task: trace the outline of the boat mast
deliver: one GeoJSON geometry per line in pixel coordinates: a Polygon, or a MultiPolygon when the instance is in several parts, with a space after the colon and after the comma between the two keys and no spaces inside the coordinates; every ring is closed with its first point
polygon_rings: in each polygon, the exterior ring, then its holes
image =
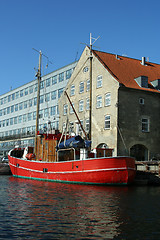
{"type": "Polygon", "coordinates": [[[92,115],[91,117],[92,113],[92,37],[90,32],[90,100],[89,115],[89,140],[91,140],[91,133],[92,125],[91,127],[92,123],[92,115]]]}
{"type": "Polygon", "coordinates": [[[92,136],[91,131],[92,133],[92,58],[93,60],[92,51],[92,45],[97,41],[100,36],[97,38],[93,38],[91,33],[90,34],[90,48],[89,46],[90,50],[90,58],[89,56],[90,60],[90,101],[89,116],[89,140],[91,140],[92,136]],[[94,41],[92,44],[92,38],[94,41]]]}
{"type": "Polygon", "coordinates": [[[41,63],[42,53],[43,52],[39,51],[39,64],[37,74],[36,73],[38,83],[37,90],[37,102],[36,117],[36,122],[35,137],[35,155],[37,151],[37,133],[39,129],[39,106],[40,94],[40,90],[41,74],[41,63]]]}

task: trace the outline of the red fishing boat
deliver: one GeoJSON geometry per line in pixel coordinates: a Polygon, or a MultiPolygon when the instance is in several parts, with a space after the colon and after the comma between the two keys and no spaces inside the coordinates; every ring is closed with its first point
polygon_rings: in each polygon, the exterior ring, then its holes
{"type": "MultiPolygon", "coordinates": [[[[106,155],[111,155],[111,149],[97,149],[96,155],[101,155],[101,157],[95,156],[94,157],[95,153],[88,153],[88,158],[86,147],[83,148],[75,147],[72,141],[69,147],[65,148],[65,147],[57,150],[56,146],[59,139],[56,134],[45,134],[37,136],[37,156],[35,157],[33,149],[34,148],[28,147],[24,149],[16,148],[10,151],[8,156],[9,160],[9,163],[13,176],[17,177],[41,180],[63,182],[69,183],[90,184],[128,184],[133,182],[135,175],[135,163],[133,158],[129,157],[102,157],[102,152],[106,155]]],[[[82,146],[84,142],[81,140],[80,145],[82,146]]],[[[77,145],[77,139],[76,142],[77,145]]]]}
{"type": "MultiPolygon", "coordinates": [[[[36,128],[35,147],[27,147],[24,149],[17,147],[10,151],[8,155],[10,168],[13,176],[17,177],[41,180],[50,181],[85,184],[128,184],[133,182],[135,175],[135,161],[133,158],[124,156],[116,157],[112,157],[112,149],[108,149],[104,148],[91,150],[91,123],[90,121],[89,141],[87,136],[84,131],[83,127],[66,92],[66,95],[76,116],[85,136],[85,140],[79,136],[71,137],[58,132],[46,133],[41,134],[38,130],[39,122],[38,115],[39,117],[39,101],[41,74],[41,52],[40,50],[39,61],[39,68],[37,74],[38,81],[37,100],[37,113],[36,128]]],[[[91,103],[90,105],[90,114],[91,112],[91,103]]],[[[89,99],[92,99],[91,94],[89,99]]],[[[91,81],[91,74],[90,76],[90,83],[91,81]]],[[[92,57],[90,59],[92,63],[92,57]]],[[[91,93],[91,86],[90,91],[91,93]]]]}

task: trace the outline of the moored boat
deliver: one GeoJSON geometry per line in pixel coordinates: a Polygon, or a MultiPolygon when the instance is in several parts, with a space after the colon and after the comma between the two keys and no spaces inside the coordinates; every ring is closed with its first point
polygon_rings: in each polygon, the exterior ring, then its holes
{"type": "Polygon", "coordinates": [[[86,158],[86,148],[77,149],[71,148],[61,149],[57,151],[55,147],[57,140],[55,139],[55,135],[49,134],[50,135],[44,134],[43,138],[39,137],[39,141],[43,141],[37,153],[38,159],[36,159],[31,148],[24,149],[16,148],[10,151],[8,157],[10,166],[13,176],[18,177],[42,180],[64,182],[70,183],[89,184],[128,184],[133,182],[135,175],[135,163],[133,158],[129,157],[93,157],[93,153],[90,157],[86,158]],[[46,142],[48,148],[44,149],[46,142]],[[78,159],[74,159],[74,155],[78,159]],[[47,156],[47,151],[49,153],[47,156]]]}
{"type": "MultiPolygon", "coordinates": [[[[124,156],[118,157],[110,157],[112,156],[104,157],[97,157],[93,153],[88,151],[88,157],[87,154],[87,148],[71,147],[64,147],[65,143],[62,142],[63,148],[57,150],[58,135],[54,134],[45,134],[37,136],[37,158],[34,154],[33,148],[25,148],[27,149],[16,148],[10,151],[8,157],[10,166],[13,176],[17,177],[33,179],[51,181],[85,184],[120,184],[124,185],[132,183],[134,179],[135,175],[135,162],[133,158],[124,156]]],[[[97,149],[97,154],[101,150],[103,151],[105,155],[112,153],[107,149],[97,149]]]]}

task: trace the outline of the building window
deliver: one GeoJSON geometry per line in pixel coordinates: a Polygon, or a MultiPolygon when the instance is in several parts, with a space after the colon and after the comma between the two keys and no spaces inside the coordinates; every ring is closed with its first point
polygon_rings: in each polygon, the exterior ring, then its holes
{"type": "Polygon", "coordinates": [[[3,115],[6,115],[6,108],[4,108],[3,111],[3,115]]]}
{"type": "Polygon", "coordinates": [[[36,120],[36,111],[34,111],[33,114],[33,120],[36,120]]]}
{"type": "Polygon", "coordinates": [[[29,107],[32,107],[32,99],[30,99],[29,102],[29,107]]]}
{"type": "Polygon", "coordinates": [[[75,95],[75,85],[72,85],[70,91],[70,96],[71,96],[75,95]]]}
{"type": "MultiPolygon", "coordinates": [[[[74,112],[72,106],[70,104],[70,114],[73,114],[74,112]]],[[[72,102],[73,107],[74,107],[74,103],[72,102]]]]}
{"type": "Polygon", "coordinates": [[[83,93],[84,91],[84,82],[80,82],[79,87],[79,93],[83,93]]]}
{"type": "Polygon", "coordinates": [[[14,117],[14,124],[17,124],[18,120],[18,117],[14,117]]]}
{"type": "Polygon", "coordinates": [[[23,90],[20,90],[20,97],[23,97],[23,90]]]}
{"type": "Polygon", "coordinates": [[[34,106],[37,105],[37,97],[35,97],[34,100],[34,106]]]}
{"type": "Polygon", "coordinates": [[[141,124],[142,127],[142,132],[149,132],[149,119],[147,118],[142,118],[142,123],[141,121],[142,125],[141,124]]]}
{"type": "Polygon", "coordinates": [[[15,107],[15,111],[18,111],[18,104],[16,104],[15,107]]]}
{"type": "Polygon", "coordinates": [[[72,69],[68,70],[66,72],[66,79],[69,79],[70,78],[72,73],[72,69]]]}
{"type": "Polygon", "coordinates": [[[15,93],[13,93],[12,96],[12,100],[15,100],[15,93]]]}
{"type": "Polygon", "coordinates": [[[52,77],[52,85],[56,84],[57,82],[57,76],[58,75],[52,77]]]}
{"type": "Polygon", "coordinates": [[[7,107],[7,114],[11,113],[10,112],[10,107],[7,107]]]}
{"type": "Polygon", "coordinates": [[[19,110],[22,110],[23,108],[23,103],[19,103],[19,110]]]}
{"type": "Polygon", "coordinates": [[[89,110],[90,106],[90,99],[88,97],[86,100],[86,110],[89,110]]]}
{"type": "Polygon", "coordinates": [[[85,129],[88,134],[89,130],[89,119],[86,119],[85,128],[85,129]]]}
{"type": "Polygon", "coordinates": [[[33,86],[30,86],[29,88],[29,92],[30,94],[33,93],[33,86]]]}
{"type": "Polygon", "coordinates": [[[36,92],[38,88],[38,84],[36,82],[35,87],[35,92],[36,92]]]}
{"type": "Polygon", "coordinates": [[[108,93],[106,94],[105,95],[105,106],[110,106],[111,104],[111,95],[112,94],[108,93]]]}
{"type": "Polygon", "coordinates": [[[11,100],[11,95],[9,95],[8,98],[8,102],[12,101],[11,100]]]}
{"type": "Polygon", "coordinates": [[[46,87],[49,87],[50,85],[50,78],[46,79],[46,87]]]}
{"type": "Polygon", "coordinates": [[[86,82],[86,91],[90,91],[90,80],[89,78],[86,82]]]}
{"type": "Polygon", "coordinates": [[[100,94],[98,97],[97,95],[96,108],[101,108],[102,106],[102,96],[100,94]]]}
{"type": "Polygon", "coordinates": [[[27,120],[27,114],[24,114],[23,117],[23,122],[26,122],[27,120]]]}
{"type": "Polygon", "coordinates": [[[105,129],[110,129],[110,115],[106,115],[105,118],[105,129]]]}
{"type": "Polygon", "coordinates": [[[25,101],[24,104],[24,109],[28,108],[27,107],[27,101],[25,101]]]}
{"type": "Polygon", "coordinates": [[[44,102],[44,95],[41,95],[40,98],[40,104],[44,102]]]}
{"type": "Polygon", "coordinates": [[[44,117],[48,117],[49,115],[49,109],[47,108],[45,109],[44,110],[44,117]]]}
{"type": "Polygon", "coordinates": [[[56,92],[57,94],[56,90],[54,91],[52,91],[51,94],[51,99],[54,100],[56,99],[56,92]]]}
{"type": "Polygon", "coordinates": [[[31,121],[32,119],[32,113],[28,113],[28,121],[31,121]]]}
{"type": "Polygon", "coordinates": [[[10,118],[10,125],[13,125],[13,118],[10,118]]]}
{"type": "Polygon", "coordinates": [[[6,126],[9,126],[9,119],[7,119],[6,122],[6,126]]]}
{"type": "Polygon", "coordinates": [[[15,93],[15,96],[17,100],[19,97],[19,91],[15,93]]]}
{"type": "Polygon", "coordinates": [[[59,74],[59,82],[62,82],[64,79],[64,73],[65,72],[59,74]]]}
{"type": "Polygon", "coordinates": [[[82,112],[83,111],[84,101],[85,100],[80,100],[79,103],[79,112],[82,112]]]}
{"type": "Polygon", "coordinates": [[[11,108],[11,113],[15,112],[14,111],[14,105],[12,105],[11,108]]]}
{"type": "Polygon", "coordinates": [[[43,89],[44,87],[44,81],[41,81],[40,84],[40,89],[43,89]]]}
{"type": "Polygon", "coordinates": [[[50,93],[46,93],[48,94],[45,94],[45,102],[48,102],[50,99],[50,93]]]}
{"type": "Polygon", "coordinates": [[[139,98],[139,104],[145,105],[144,104],[144,99],[143,98],[139,98]]]}
{"type": "Polygon", "coordinates": [[[7,97],[4,97],[4,104],[8,103],[7,102],[7,97]]]}
{"type": "Polygon", "coordinates": [[[97,88],[103,87],[102,86],[102,75],[98,76],[97,77],[97,88]]]}
{"type": "Polygon", "coordinates": [[[22,123],[22,116],[21,114],[18,118],[18,123],[22,123]]]}
{"type": "Polygon", "coordinates": [[[50,113],[51,111],[51,116],[55,116],[56,114],[56,106],[52,106],[51,109],[50,113]]]}
{"type": "Polygon", "coordinates": [[[85,73],[88,72],[89,68],[87,66],[83,68],[83,72],[85,73]]]}
{"type": "Polygon", "coordinates": [[[26,96],[27,94],[28,96],[28,88],[25,88],[24,92],[26,96]]]}
{"type": "Polygon", "coordinates": [[[40,110],[39,113],[39,118],[43,118],[43,110],[40,110]]]}
{"type": "Polygon", "coordinates": [[[60,96],[61,96],[63,92],[63,88],[62,88],[58,90],[58,98],[60,98],[60,96]]]}
{"type": "Polygon", "coordinates": [[[68,106],[66,103],[63,107],[63,114],[66,115],[67,114],[68,106]]]}

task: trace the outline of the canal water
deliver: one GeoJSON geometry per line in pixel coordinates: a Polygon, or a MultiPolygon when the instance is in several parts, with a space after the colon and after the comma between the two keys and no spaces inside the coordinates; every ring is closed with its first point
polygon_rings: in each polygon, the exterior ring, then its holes
{"type": "Polygon", "coordinates": [[[78,185],[56,183],[22,179],[9,176],[0,176],[0,239],[34,239],[32,240],[41,239],[119,239],[149,239],[160,239],[160,187],[149,187],[145,186],[131,187],[113,187],[78,185]]]}

